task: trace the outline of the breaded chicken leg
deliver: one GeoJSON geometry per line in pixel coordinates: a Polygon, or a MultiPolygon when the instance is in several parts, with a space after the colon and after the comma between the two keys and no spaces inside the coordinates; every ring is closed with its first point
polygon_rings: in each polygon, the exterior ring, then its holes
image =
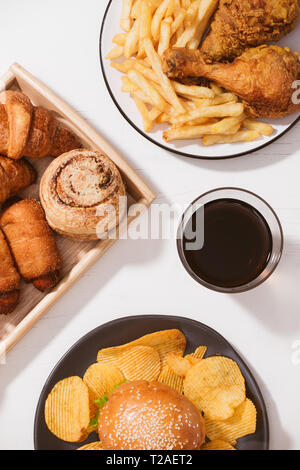
{"type": "Polygon", "coordinates": [[[247,112],[254,117],[264,117],[277,118],[295,112],[300,106],[293,97],[295,92],[295,81],[300,79],[300,62],[298,56],[287,48],[271,45],[249,49],[245,52],[232,63],[227,64],[221,63],[207,64],[204,59],[203,54],[199,51],[182,48],[176,48],[166,51],[163,64],[164,70],[169,78],[178,79],[191,76],[207,78],[239,96],[245,103],[247,112]]]}
{"type": "Polygon", "coordinates": [[[261,45],[271,41],[277,41],[286,34],[290,32],[295,26],[299,17],[300,12],[298,0],[220,0],[220,4],[211,25],[211,29],[201,47],[201,51],[214,61],[230,61],[241,54],[249,47],[253,47],[261,45]]]}

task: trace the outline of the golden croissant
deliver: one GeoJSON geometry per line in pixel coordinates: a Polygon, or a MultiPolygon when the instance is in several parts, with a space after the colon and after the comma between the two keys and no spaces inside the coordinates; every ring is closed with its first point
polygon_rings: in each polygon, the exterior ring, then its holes
{"type": "Polygon", "coordinates": [[[79,139],[67,128],[62,125],[55,117],[51,111],[39,106],[33,106],[29,98],[22,92],[9,90],[0,93],[0,153],[14,159],[19,159],[23,156],[34,158],[39,158],[47,156],[51,156],[56,157],[65,152],[82,147],[79,139]]]}
{"type": "Polygon", "coordinates": [[[17,271],[8,245],[3,233],[0,228],[0,314],[7,314],[12,312],[16,306],[18,302],[19,298],[19,291],[20,277],[17,271]]]}
{"type": "Polygon", "coordinates": [[[26,199],[16,203],[4,210],[0,218],[0,226],[4,233],[17,266],[19,272],[25,281],[32,282],[36,288],[42,291],[54,287],[59,280],[59,272],[62,262],[55,240],[53,233],[46,221],[44,212],[39,202],[33,199],[26,199]]]}
{"type": "Polygon", "coordinates": [[[28,161],[21,159],[16,161],[6,157],[0,156],[0,204],[4,202],[9,198],[15,195],[20,191],[24,189],[33,183],[36,179],[36,173],[34,169],[28,161]]]}

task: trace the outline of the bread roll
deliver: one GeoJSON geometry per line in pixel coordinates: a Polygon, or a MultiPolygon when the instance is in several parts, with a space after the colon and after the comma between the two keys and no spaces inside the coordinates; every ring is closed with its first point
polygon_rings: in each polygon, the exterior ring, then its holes
{"type": "Polygon", "coordinates": [[[0,314],[7,314],[12,312],[15,308],[18,302],[19,298],[19,289],[20,277],[16,269],[9,247],[1,229],[0,231],[0,314]]]}
{"type": "Polygon", "coordinates": [[[9,198],[15,195],[20,191],[24,189],[33,183],[36,179],[36,173],[34,169],[30,164],[30,163],[23,159],[17,160],[13,160],[6,157],[0,156],[0,203],[4,202],[9,198]]]}
{"type": "Polygon", "coordinates": [[[40,199],[46,214],[47,221],[52,228],[59,233],[70,237],[85,240],[95,240],[102,237],[118,224],[126,209],[126,191],[119,171],[115,165],[109,158],[97,151],[85,150],[75,150],[64,154],[52,161],[42,177],[40,188],[40,199]]]}
{"type": "Polygon", "coordinates": [[[2,214],[0,218],[0,223],[1,227],[4,232],[17,265],[18,269],[24,280],[28,282],[32,281],[35,286],[42,291],[54,287],[57,283],[59,279],[59,271],[61,267],[61,260],[53,234],[46,221],[44,212],[40,204],[35,199],[25,199],[7,208],[2,214]]]}
{"type": "Polygon", "coordinates": [[[81,143],[77,136],[70,130],[61,124],[50,110],[40,107],[33,106],[29,98],[23,93],[19,91],[8,90],[0,93],[0,153],[7,156],[12,159],[19,159],[23,156],[34,158],[39,158],[47,156],[51,156],[55,157],[70,150],[81,147],[81,143]]]}
{"type": "Polygon", "coordinates": [[[168,386],[157,382],[137,381],[123,384],[110,394],[108,401],[100,411],[98,422],[99,438],[106,450],[196,450],[200,448],[205,438],[205,425],[202,416],[195,406],[186,398],[168,386]]]}

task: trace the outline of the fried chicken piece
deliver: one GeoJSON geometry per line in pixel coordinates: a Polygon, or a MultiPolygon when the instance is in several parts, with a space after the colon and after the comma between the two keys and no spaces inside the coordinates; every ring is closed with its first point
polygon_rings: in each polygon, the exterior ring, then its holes
{"type": "Polygon", "coordinates": [[[300,80],[300,62],[298,56],[287,48],[282,48],[278,46],[263,46],[249,49],[232,63],[226,64],[222,63],[206,64],[201,51],[176,48],[166,51],[163,65],[165,73],[172,79],[180,79],[186,76],[204,77],[214,81],[226,89],[234,93],[244,101],[246,110],[252,117],[265,117],[274,118],[281,117],[294,112],[300,107],[292,98],[295,91],[294,81],[300,80]]]}
{"type": "Polygon", "coordinates": [[[249,47],[253,47],[258,46],[270,41],[277,41],[295,28],[300,12],[298,0],[220,0],[220,4],[213,21],[211,25],[211,29],[201,47],[201,51],[214,61],[230,61],[241,54],[249,47]]]}

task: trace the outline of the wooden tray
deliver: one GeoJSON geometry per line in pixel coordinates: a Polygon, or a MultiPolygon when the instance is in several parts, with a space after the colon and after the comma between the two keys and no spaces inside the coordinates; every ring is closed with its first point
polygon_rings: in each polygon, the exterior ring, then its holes
{"type": "MultiPolygon", "coordinates": [[[[89,242],[79,242],[57,235],[57,241],[63,260],[62,280],[53,290],[45,294],[38,291],[33,285],[22,282],[20,303],[14,312],[6,316],[0,314],[0,358],[16,344],[23,336],[70,286],[116,241],[111,239],[89,242]]],[[[34,105],[40,105],[52,110],[60,120],[77,134],[85,147],[99,150],[107,155],[118,167],[126,184],[128,199],[128,207],[134,203],[142,204],[146,209],[155,198],[155,194],[124,160],[120,154],[94,129],[68,105],[47,87],[19,65],[14,63],[0,81],[0,88],[5,89],[20,89],[29,97],[34,105]]],[[[29,159],[38,172],[38,180],[36,184],[31,186],[21,193],[21,197],[31,197],[38,198],[39,181],[45,169],[53,158],[43,158],[41,159],[29,159]]],[[[141,213],[142,209],[136,217],[128,217],[127,223],[120,226],[118,237],[122,236],[132,221],[141,213]]]]}

